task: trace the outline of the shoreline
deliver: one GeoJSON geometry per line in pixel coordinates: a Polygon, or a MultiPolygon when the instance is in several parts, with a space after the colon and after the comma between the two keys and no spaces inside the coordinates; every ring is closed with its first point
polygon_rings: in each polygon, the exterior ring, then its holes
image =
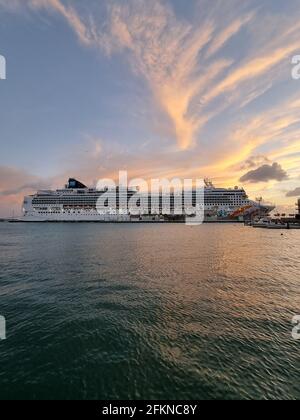
{"type": "MultiPolygon", "coordinates": [[[[138,221],[54,221],[56,220],[50,221],[34,221],[16,220],[8,219],[6,220],[2,220],[2,222],[11,223],[21,223],[25,224],[29,223],[42,224],[46,223],[57,224],[63,224],[61,223],[70,224],[81,224],[85,223],[92,224],[90,223],[99,224],[135,224],[133,225],[142,224],[185,224],[185,221],[148,221],[144,220],[138,221]]],[[[201,224],[244,224],[244,221],[226,220],[220,220],[216,221],[205,221],[201,224]]]]}

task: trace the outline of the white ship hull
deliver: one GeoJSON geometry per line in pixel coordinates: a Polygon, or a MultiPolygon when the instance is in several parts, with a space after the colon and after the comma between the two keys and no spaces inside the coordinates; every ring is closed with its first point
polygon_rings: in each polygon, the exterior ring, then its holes
{"type": "Polygon", "coordinates": [[[45,216],[44,215],[36,214],[32,213],[22,217],[19,221],[26,222],[104,222],[130,222],[130,216],[126,215],[110,215],[88,214],[49,214],[45,216]]]}
{"type": "MultiPolygon", "coordinates": [[[[133,216],[126,203],[137,193],[132,190],[125,191],[125,205],[124,210],[115,203],[115,207],[101,207],[102,211],[98,211],[98,199],[104,194],[115,197],[116,190],[107,190],[99,191],[92,188],[88,188],[76,180],[70,179],[65,188],[61,190],[38,191],[35,195],[25,197],[23,207],[23,217],[18,221],[27,222],[113,222],[158,222],[185,221],[184,210],[181,217],[176,216],[174,204],[170,208],[169,214],[164,212],[163,200],[161,196],[158,200],[160,200],[159,210],[154,212],[150,204],[151,200],[148,200],[148,204],[143,208],[138,209],[138,214],[133,216]]],[[[243,221],[244,216],[258,212],[267,214],[268,212],[272,211],[272,207],[265,206],[249,200],[244,190],[236,187],[234,190],[226,189],[217,189],[211,183],[205,187],[204,200],[205,221],[227,221],[234,220],[243,221]]],[[[118,195],[118,200],[121,200],[121,195],[118,195]]]]}

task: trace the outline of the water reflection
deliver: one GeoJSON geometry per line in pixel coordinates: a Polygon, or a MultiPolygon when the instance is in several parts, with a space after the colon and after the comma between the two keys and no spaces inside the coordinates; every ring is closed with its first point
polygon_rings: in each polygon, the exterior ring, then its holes
{"type": "Polygon", "coordinates": [[[290,341],[291,317],[300,309],[299,290],[299,259],[300,237],[297,231],[286,232],[282,238],[280,232],[255,230],[238,225],[206,225],[195,227],[180,225],[1,225],[1,277],[0,302],[2,311],[9,321],[11,338],[0,349],[1,361],[0,386],[5,397],[40,398],[177,398],[181,399],[216,398],[295,398],[300,396],[297,386],[300,371],[298,343],[290,341]]]}

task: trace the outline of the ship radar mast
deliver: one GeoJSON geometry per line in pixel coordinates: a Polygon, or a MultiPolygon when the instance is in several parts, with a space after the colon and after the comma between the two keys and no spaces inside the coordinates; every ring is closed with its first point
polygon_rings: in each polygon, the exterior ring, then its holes
{"type": "Polygon", "coordinates": [[[212,180],[208,178],[205,178],[204,181],[205,187],[208,188],[215,188],[215,186],[213,184],[212,180]]]}

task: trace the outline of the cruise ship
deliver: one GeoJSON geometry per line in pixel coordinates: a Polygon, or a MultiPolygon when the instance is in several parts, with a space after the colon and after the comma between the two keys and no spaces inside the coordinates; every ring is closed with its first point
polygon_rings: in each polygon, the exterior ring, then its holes
{"type": "MultiPolygon", "coordinates": [[[[68,182],[63,189],[54,190],[42,190],[33,195],[24,197],[22,221],[29,222],[147,222],[178,222],[185,221],[186,217],[184,210],[184,193],[182,193],[182,213],[181,217],[174,209],[176,200],[174,192],[169,197],[169,211],[165,212],[164,197],[161,192],[157,198],[157,211],[153,212],[153,196],[146,196],[146,207],[141,205],[139,211],[131,212],[130,201],[139,190],[134,188],[125,190],[118,187],[114,189],[105,188],[100,190],[88,187],[76,179],[70,178],[68,182]],[[103,194],[107,197],[115,195],[115,207],[109,207],[109,198],[104,206],[99,211],[98,201],[103,194]],[[120,202],[127,204],[121,207],[120,202]]],[[[232,189],[216,188],[210,180],[205,180],[204,197],[204,213],[206,222],[221,221],[242,221],[252,216],[269,214],[275,207],[262,204],[261,202],[251,201],[243,188],[236,187],[232,189]]],[[[196,201],[196,193],[193,189],[192,194],[193,206],[196,201]]]]}

